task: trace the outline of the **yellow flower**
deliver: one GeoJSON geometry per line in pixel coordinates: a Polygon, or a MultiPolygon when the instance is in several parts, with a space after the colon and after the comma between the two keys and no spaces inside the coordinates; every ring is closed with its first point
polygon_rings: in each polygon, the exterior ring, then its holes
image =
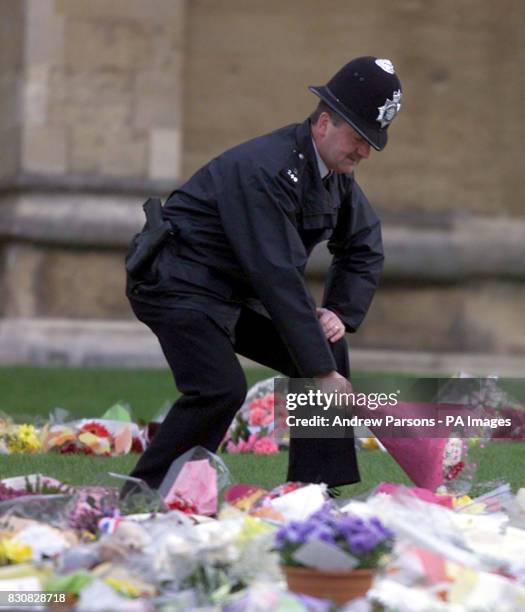
{"type": "Polygon", "coordinates": [[[107,438],[103,438],[95,435],[89,432],[83,432],[78,437],[79,441],[92,450],[93,453],[99,455],[110,453],[111,449],[110,442],[107,438]]]}
{"type": "Polygon", "coordinates": [[[375,450],[379,448],[378,444],[377,443],[377,439],[374,437],[369,437],[367,438],[363,438],[362,441],[362,448],[366,450],[375,450]]]}
{"type": "Polygon", "coordinates": [[[32,559],[32,549],[28,544],[16,541],[16,539],[4,539],[0,541],[0,564],[15,563],[22,563],[32,559]]]}
{"type": "Polygon", "coordinates": [[[237,544],[242,544],[247,541],[271,530],[274,528],[268,524],[261,521],[257,518],[248,516],[244,519],[241,530],[237,536],[236,541],[237,544]]]}
{"type": "Polygon", "coordinates": [[[14,453],[31,453],[40,449],[41,445],[37,432],[34,426],[25,424],[17,426],[14,432],[6,435],[6,441],[9,452],[14,453]]]}
{"type": "Polygon", "coordinates": [[[454,497],[452,501],[453,501],[453,507],[455,508],[463,506],[471,503],[472,501],[472,497],[471,499],[468,495],[464,495],[460,497],[454,497]]]}
{"type": "Polygon", "coordinates": [[[129,581],[124,579],[119,579],[111,576],[105,577],[105,582],[110,586],[122,594],[132,597],[139,597],[141,593],[140,589],[133,584],[129,581]]]}

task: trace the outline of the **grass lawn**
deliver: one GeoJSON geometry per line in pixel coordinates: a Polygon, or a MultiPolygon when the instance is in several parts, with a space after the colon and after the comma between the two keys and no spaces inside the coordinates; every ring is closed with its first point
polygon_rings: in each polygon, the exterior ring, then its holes
{"type": "MultiPolygon", "coordinates": [[[[147,420],[153,416],[166,401],[171,402],[177,396],[169,370],[80,369],[12,367],[0,369],[1,410],[17,418],[18,422],[25,420],[24,415],[46,417],[54,407],[68,409],[73,417],[99,416],[116,401],[123,400],[130,404],[136,418],[147,420]]],[[[134,455],[112,458],[96,458],[82,456],[46,454],[0,456],[0,478],[37,472],[41,472],[73,484],[109,483],[107,472],[128,473],[138,458],[134,455]]],[[[525,444],[519,442],[491,443],[484,449],[475,451],[479,465],[477,481],[493,481],[499,479],[509,482],[515,491],[525,484],[525,444]]],[[[231,472],[233,481],[272,487],[282,483],[286,477],[287,454],[283,452],[272,456],[236,455],[222,455],[231,472]]],[[[362,483],[343,488],[343,495],[347,497],[360,494],[382,481],[410,482],[389,455],[376,451],[362,451],[359,456],[362,483]]],[[[270,370],[257,369],[246,372],[249,385],[273,374],[270,370]]]]}

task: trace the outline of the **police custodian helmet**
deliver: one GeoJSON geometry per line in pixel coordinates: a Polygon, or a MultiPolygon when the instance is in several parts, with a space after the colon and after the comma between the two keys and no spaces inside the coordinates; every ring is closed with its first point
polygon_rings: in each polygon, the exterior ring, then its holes
{"type": "Polygon", "coordinates": [[[345,120],[378,151],[382,150],[387,142],[387,129],[401,107],[402,88],[391,61],[387,59],[380,59],[369,56],[354,59],[340,69],[325,86],[312,86],[308,89],[318,96],[339,115],[345,120]]]}

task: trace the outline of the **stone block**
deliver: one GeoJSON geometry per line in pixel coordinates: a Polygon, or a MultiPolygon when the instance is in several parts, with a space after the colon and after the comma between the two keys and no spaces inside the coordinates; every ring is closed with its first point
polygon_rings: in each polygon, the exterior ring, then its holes
{"type": "Polygon", "coordinates": [[[106,18],[86,19],[69,19],[65,34],[65,50],[64,59],[66,67],[75,71],[90,71],[104,69],[122,70],[133,71],[139,68],[145,68],[150,65],[154,47],[153,42],[154,33],[151,23],[131,19],[124,13],[118,17],[111,16],[106,18]]]}
{"type": "Polygon", "coordinates": [[[135,78],[133,125],[142,128],[177,128],[182,126],[182,94],[183,90],[182,75],[182,55],[181,51],[175,51],[172,63],[161,70],[152,70],[140,71],[135,78]]]}
{"type": "Polygon", "coordinates": [[[15,175],[19,169],[20,157],[20,150],[21,146],[20,141],[20,131],[16,126],[9,128],[0,129],[0,179],[6,179],[15,175]]]}
{"type": "Polygon", "coordinates": [[[67,132],[64,128],[45,125],[33,125],[29,124],[24,126],[22,132],[22,168],[28,172],[59,173],[65,172],[67,165],[67,132]]]}
{"type": "Polygon", "coordinates": [[[25,4],[27,3],[8,0],[2,0],[0,3],[0,75],[7,71],[22,71],[24,62],[24,39],[25,17],[25,4]]]}
{"type": "Polygon", "coordinates": [[[96,71],[69,71],[62,68],[55,68],[50,71],[49,82],[48,119],[54,125],[63,125],[86,128],[90,126],[108,129],[118,125],[130,125],[132,118],[132,107],[133,75],[127,71],[112,69],[103,69],[96,71]]]}
{"type": "Polygon", "coordinates": [[[32,125],[43,125],[47,119],[48,97],[48,83],[49,69],[47,65],[38,64],[27,67],[23,83],[22,108],[22,123],[32,125]]]}
{"type": "Polygon", "coordinates": [[[57,248],[42,249],[42,253],[35,293],[37,315],[47,317],[86,318],[94,319],[105,318],[125,318],[131,316],[129,306],[124,294],[125,288],[124,257],[122,251],[96,251],[68,250],[57,248]]]}
{"type": "Polygon", "coordinates": [[[101,152],[102,172],[107,175],[122,176],[146,176],[148,171],[148,146],[147,133],[143,130],[135,129],[135,130],[123,128],[112,130],[105,142],[105,146],[101,152]]]}
{"type": "Polygon", "coordinates": [[[105,144],[106,133],[100,129],[95,129],[93,126],[79,125],[71,129],[71,140],[68,161],[68,170],[75,173],[100,173],[102,168],[101,161],[101,152],[105,144]]]}
{"type": "Polygon", "coordinates": [[[478,350],[509,354],[525,354],[525,329],[524,325],[525,299],[525,288],[523,284],[499,281],[484,282],[476,287],[470,287],[466,289],[465,308],[465,331],[468,345],[474,352],[478,350]]]}
{"type": "Polygon", "coordinates": [[[148,171],[148,142],[146,133],[139,130],[132,130],[123,126],[116,126],[104,129],[100,126],[80,125],[71,128],[71,143],[69,163],[69,169],[74,172],[81,172],[120,176],[146,176],[148,171]]]}
{"type": "MultiPolygon", "coordinates": [[[[0,74],[0,130],[10,129],[16,127],[20,124],[20,106],[19,91],[21,79],[21,75],[13,70],[6,70],[0,74]]],[[[10,145],[2,139],[0,142],[0,148],[10,145]]]]}
{"type": "Polygon", "coordinates": [[[130,19],[139,19],[164,22],[167,18],[179,21],[183,19],[186,4],[186,0],[147,0],[114,0],[110,3],[105,0],[91,0],[87,2],[83,0],[54,0],[57,12],[68,17],[81,18],[85,17],[96,18],[121,18],[125,16],[130,19]]]}
{"type": "Polygon", "coordinates": [[[406,286],[402,288],[396,287],[381,287],[377,293],[368,314],[358,332],[349,336],[350,344],[359,347],[373,347],[391,349],[433,351],[459,351],[467,349],[466,327],[464,308],[464,293],[460,287],[435,286],[423,287],[406,286]]]}
{"type": "Polygon", "coordinates": [[[62,62],[65,20],[55,9],[55,0],[41,0],[33,1],[29,0],[25,5],[26,15],[25,60],[29,66],[42,65],[58,65],[62,62]]]}
{"type": "Polygon", "coordinates": [[[173,180],[174,185],[180,179],[181,167],[181,151],[182,147],[180,130],[160,129],[151,129],[150,134],[149,163],[149,177],[153,179],[161,179],[173,180]]]}
{"type": "Polygon", "coordinates": [[[3,306],[2,311],[6,317],[31,317],[36,315],[38,310],[36,288],[42,263],[42,251],[36,246],[20,243],[5,244],[4,253],[4,291],[2,297],[3,306]]]}

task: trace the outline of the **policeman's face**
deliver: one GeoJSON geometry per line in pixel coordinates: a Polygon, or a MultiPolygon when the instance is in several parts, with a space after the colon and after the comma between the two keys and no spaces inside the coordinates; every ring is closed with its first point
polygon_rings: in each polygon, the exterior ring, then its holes
{"type": "Polygon", "coordinates": [[[362,159],[368,159],[370,152],[370,144],[363,138],[347,123],[341,120],[339,124],[334,124],[327,113],[321,113],[317,125],[317,132],[316,145],[321,156],[329,169],[339,173],[349,173],[353,171],[362,159]]]}

